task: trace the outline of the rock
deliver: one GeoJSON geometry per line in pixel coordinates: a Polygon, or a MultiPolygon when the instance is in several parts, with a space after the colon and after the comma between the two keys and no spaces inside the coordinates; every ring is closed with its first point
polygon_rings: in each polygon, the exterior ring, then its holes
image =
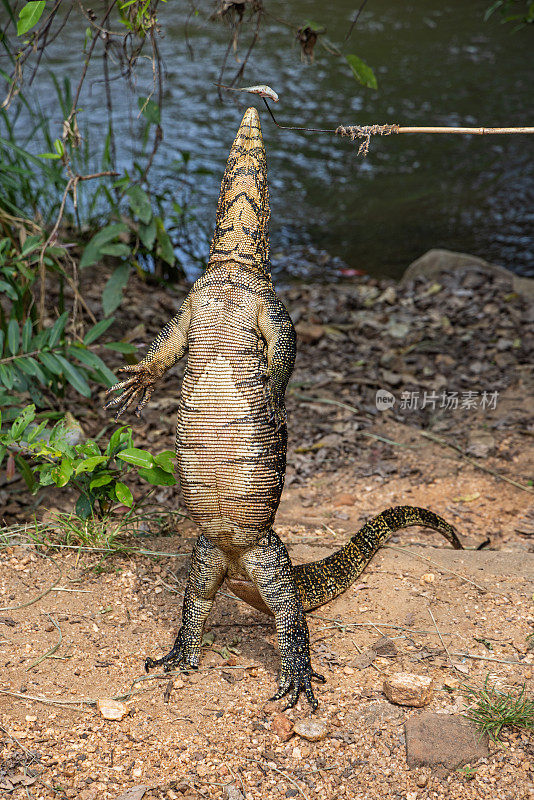
{"type": "Polygon", "coordinates": [[[271,725],[272,730],[275,732],[282,741],[288,741],[293,734],[294,725],[283,713],[278,713],[273,719],[271,725]]]}
{"type": "Polygon", "coordinates": [[[104,698],[99,698],[97,701],[97,708],[103,718],[110,720],[120,720],[124,717],[129,714],[130,708],[124,703],[110,699],[104,698]]]}
{"type": "Polygon", "coordinates": [[[410,329],[408,323],[398,322],[392,319],[388,324],[386,328],[387,333],[394,338],[403,339],[406,337],[410,329]]]}
{"type": "Polygon", "coordinates": [[[397,299],[397,292],[393,286],[388,286],[376,300],[377,303],[384,302],[390,304],[394,304],[397,299]]]}
{"type": "Polygon", "coordinates": [[[231,784],[226,786],[224,790],[223,796],[225,800],[244,800],[244,797],[242,793],[235,784],[231,784]]]}
{"type": "Polygon", "coordinates": [[[482,736],[474,724],[459,715],[438,714],[426,712],[410,717],[405,723],[407,763],[410,767],[427,766],[451,770],[467,763],[489,755],[487,736],[482,736]]]}
{"type": "Polygon", "coordinates": [[[337,507],[345,505],[348,506],[353,506],[355,503],[355,497],[348,493],[341,493],[335,497],[333,504],[337,507]]]}
{"type": "Polygon", "coordinates": [[[369,649],[364,651],[353,659],[352,663],[354,667],[360,670],[365,669],[371,665],[375,659],[378,654],[373,649],[369,649]]]}
{"type": "Polygon", "coordinates": [[[115,799],[118,800],[142,800],[142,799],[146,792],[148,787],[144,785],[139,785],[130,788],[115,799]]]}
{"type": "Polygon", "coordinates": [[[318,325],[313,323],[302,321],[295,326],[295,329],[300,340],[305,343],[312,343],[320,340],[325,335],[325,329],[323,325],[318,325]]]}
{"type": "MultiPolygon", "coordinates": [[[[499,278],[507,280],[512,286],[514,292],[528,299],[534,298],[534,280],[518,276],[503,267],[492,264],[476,256],[442,249],[432,249],[410,264],[400,280],[402,285],[420,276],[433,280],[443,273],[462,272],[472,272],[493,275],[499,278]]],[[[468,282],[473,284],[477,281],[473,279],[468,282]]]]}
{"type": "Polygon", "coordinates": [[[362,708],[360,714],[355,718],[354,722],[355,726],[366,726],[374,728],[378,728],[387,723],[397,723],[404,719],[405,713],[402,709],[396,707],[385,701],[378,701],[362,708]]]}
{"type": "Polygon", "coordinates": [[[426,573],[421,576],[420,581],[421,585],[434,583],[435,579],[435,574],[433,573],[426,573]]]}
{"type": "Polygon", "coordinates": [[[313,742],[319,741],[327,737],[327,727],[325,723],[318,720],[306,719],[295,722],[294,731],[300,737],[313,742]]]}
{"type": "Polygon", "coordinates": [[[386,636],[383,636],[371,645],[371,649],[375,652],[377,656],[384,657],[395,657],[398,653],[398,651],[393,640],[386,636]]]}
{"type": "Polygon", "coordinates": [[[486,458],[495,447],[495,441],[493,437],[489,432],[482,430],[475,430],[470,432],[468,439],[468,444],[466,450],[467,453],[478,458],[486,458]]]}
{"type": "Polygon", "coordinates": [[[396,673],[384,679],[383,689],[389,701],[396,704],[414,707],[422,707],[428,704],[431,700],[433,695],[432,682],[432,678],[425,676],[408,673],[396,673]]]}
{"type": "Polygon", "coordinates": [[[416,778],[416,785],[421,788],[423,788],[427,786],[429,780],[429,776],[423,773],[416,778]]]}
{"type": "Polygon", "coordinates": [[[97,794],[97,789],[88,788],[80,791],[78,795],[78,800],[96,800],[97,794]]]}

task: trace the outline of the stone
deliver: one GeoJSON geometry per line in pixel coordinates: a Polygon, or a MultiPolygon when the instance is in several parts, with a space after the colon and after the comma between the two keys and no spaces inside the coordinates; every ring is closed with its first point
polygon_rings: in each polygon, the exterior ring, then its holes
{"type": "Polygon", "coordinates": [[[363,726],[374,728],[379,728],[388,723],[398,723],[404,719],[406,713],[401,709],[396,707],[385,701],[378,701],[362,707],[360,713],[351,720],[351,724],[358,727],[363,726]]]}
{"type": "Polygon", "coordinates": [[[369,649],[364,651],[353,659],[352,663],[357,669],[361,670],[365,669],[371,665],[377,656],[377,652],[373,649],[369,649]]]}
{"type": "Polygon", "coordinates": [[[320,340],[325,334],[325,326],[304,321],[301,321],[294,327],[300,340],[305,343],[312,343],[320,340]]]}
{"type": "Polygon", "coordinates": [[[319,741],[326,738],[328,730],[326,724],[323,722],[318,720],[304,719],[296,722],[294,726],[294,732],[300,737],[313,742],[319,741]]]}
{"type": "Polygon", "coordinates": [[[344,506],[353,506],[355,503],[355,497],[348,493],[344,492],[336,496],[333,503],[335,507],[344,506]]]}
{"type": "Polygon", "coordinates": [[[129,714],[130,709],[129,706],[121,702],[106,698],[99,698],[97,701],[97,708],[103,718],[109,720],[120,720],[129,714]]]}
{"type": "Polygon", "coordinates": [[[375,652],[377,656],[384,657],[394,657],[399,653],[393,640],[386,636],[383,636],[376,641],[371,645],[371,649],[375,652]]]}
{"type": "Polygon", "coordinates": [[[413,707],[422,707],[428,704],[431,700],[433,695],[432,678],[426,676],[399,672],[389,676],[384,680],[383,687],[384,692],[389,701],[396,704],[413,707]]]}
{"type": "Polygon", "coordinates": [[[244,797],[242,793],[235,784],[231,784],[225,787],[223,797],[227,800],[244,800],[244,797]]]}
{"type": "Polygon", "coordinates": [[[140,785],[129,788],[115,799],[118,800],[142,800],[142,799],[146,792],[148,787],[144,785],[140,785]]]}
{"type": "Polygon", "coordinates": [[[282,741],[288,741],[293,734],[294,725],[289,718],[282,713],[277,713],[274,717],[271,724],[272,729],[282,741]]]}
{"type": "Polygon", "coordinates": [[[481,734],[475,725],[460,715],[453,715],[425,712],[410,717],[405,723],[407,764],[411,767],[427,766],[440,770],[453,770],[467,763],[489,756],[488,737],[481,734]]]}
{"type": "Polygon", "coordinates": [[[495,447],[495,441],[493,436],[489,432],[482,430],[472,430],[469,435],[466,452],[478,458],[485,458],[492,452],[495,447]]]}

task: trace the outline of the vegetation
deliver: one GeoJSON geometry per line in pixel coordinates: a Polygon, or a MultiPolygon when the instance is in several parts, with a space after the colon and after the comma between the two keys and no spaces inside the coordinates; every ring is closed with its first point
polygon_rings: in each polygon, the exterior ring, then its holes
{"type": "Polygon", "coordinates": [[[510,728],[532,732],[534,728],[534,700],[527,697],[525,684],[518,692],[508,692],[489,684],[488,678],[482,688],[465,687],[463,694],[469,705],[464,715],[476,724],[482,733],[486,734],[494,741],[499,741],[503,729],[510,728]]]}
{"type": "Polygon", "coordinates": [[[0,465],[7,456],[7,474],[11,478],[17,463],[29,489],[34,492],[41,486],[55,485],[59,488],[69,485],[79,493],[74,512],[83,520],[90,517],[107,518],[112,513],[116,503],[134,509],[134,500],[131,490],[124,482],[126,475],[133,470],[151,486],[174,485],[174,452],[167,451],[155,456],[144,450],[134,447],[131,428],[124,426],[118,428],[112,435],[106,447],[102,449],[96,440],[81,438],[79,428],[71,418],[62,419],[52,428],[48,430],[46,418],[35,425],[36,416],[35,407],[31,404],[13,422],[9,429],[0,434],[0,465]]]}

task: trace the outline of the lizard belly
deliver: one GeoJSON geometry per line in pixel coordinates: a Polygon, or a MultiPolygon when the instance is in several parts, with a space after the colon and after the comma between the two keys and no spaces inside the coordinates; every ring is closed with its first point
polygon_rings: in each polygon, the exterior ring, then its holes
{"type": "Polygon", "coordinates": [[[209,539],[220,546],[242,546],[250,544],[271,527],[281,494],[285,465],[285,430],[275,430],[274,422],[270,420],[265,396],[258,369],[244,369],[241,363],[237,370],[229,357],[219,354],[209,360],[196,378],[193,370],[184,377],[177,429],[177,458],[183,496],[192,518],[209,539]],[[236,371],[240,378],[236,385],[236,371]]]}

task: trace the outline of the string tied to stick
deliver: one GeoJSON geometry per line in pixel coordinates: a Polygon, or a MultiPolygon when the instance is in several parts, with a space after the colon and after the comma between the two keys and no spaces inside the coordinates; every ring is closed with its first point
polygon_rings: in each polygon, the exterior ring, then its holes
{"type": "Polygon", "coordinates": [[[389,135],[394,133],[398,133],[399,127],[397,124],[374,124],[363,126],[358,125],[344,126],[338,126],[335,130],[335,134],[348,137],[353,141],[357,139],[362,139],[358,149],[358,154],[364,157],[368,154],[371,136],[376,135],[389,135]]]}

